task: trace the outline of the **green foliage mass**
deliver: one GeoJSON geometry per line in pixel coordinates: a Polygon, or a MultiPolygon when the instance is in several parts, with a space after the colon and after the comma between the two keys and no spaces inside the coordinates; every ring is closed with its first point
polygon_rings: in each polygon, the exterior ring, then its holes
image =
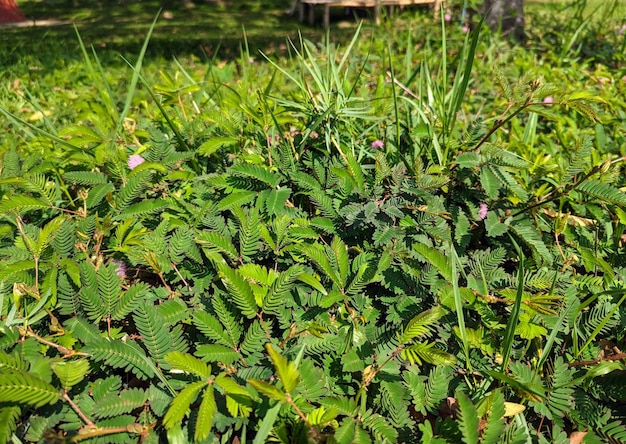
{"type": "Polygon", "coordinates": [[[0,440],[18,442],[172,442],[393,443],[527,443],[568,442],[575,432],[584,434],[584,442],[626,442],[624,366],[626,278],[623,250],[626,221],[623,115],[610,109],[613,99],[562,84],[556,86],[536,77],[515,75],[493,55],[498,43],[478,33],[447,36],[442,16],[442,34],[422,60],[407,41],[402,54],[388,46],[378,53],[356,34],[345,49],[303,41],[292,44],[290,61],[269,58],[259,71],[268,74],[260,86],[248,62],[240,62],[241,81],[226,85],[213,63],[199,79],[179,65],[176,73],[163,73],[164,84],[149,83],[141,67],[150,35],[129,74],[128,91],[116,96],[96,58],[83,47],[86,73],[99,95],[76,122],[59,127],[35,124],[3,107],[2,114],[26,135],[26,141],[3,151],[0,164],[0,440]],[[134,94],[146,95],[138,111],[134,94]],[[482,59],[494,61],[487,76],[482,59]],[[480,99],[494,102],[483,111],[480,99]]]}

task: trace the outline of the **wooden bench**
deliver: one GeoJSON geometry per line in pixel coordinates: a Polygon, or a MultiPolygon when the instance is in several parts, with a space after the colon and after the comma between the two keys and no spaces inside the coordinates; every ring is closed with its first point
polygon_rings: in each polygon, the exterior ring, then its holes
{"type": "Polygon", "coordinates": [[[299,16],[300,22],[304,22],[305,6],[309,7],[309,14],[308,18],[309,24],[313,25],[315,20],[315,7],[319,5],[323,6],[323,18],[324,28],[328,29],[330,25],[330,7],[358,8],[374,8],[374,15],[376,23],[380,23],[380,11],[383,6],[407,6],[421,4],[432,4],[436,15],[439,10],[439,7],[443,0],[297,0],[299,3],[299,16]]]}

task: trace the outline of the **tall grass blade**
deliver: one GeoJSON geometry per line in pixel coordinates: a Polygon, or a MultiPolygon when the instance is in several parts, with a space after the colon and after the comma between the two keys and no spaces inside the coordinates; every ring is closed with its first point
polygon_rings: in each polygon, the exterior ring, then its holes
{"type": "Polygon", "coordinates": [[[133,75],[128,90],[123,110],[119,116],[114,132],[114,136],[112,139],[111,143],[114,144],[117,136],[122,128],[126,117],[131,107],[133,98],[135,94],[137,85],[140,79],[141,71],[143,62],[147,49],[150,40],[160,14],[160,10],[155,17],[148,31],[136,63],[133,69],[133,75]]]}
{"type": "Polygon", "coordinates": [[[524,286],[525,263],[524,259],[524,255],[519,246],[511,236],[511,241],[517,251],[519,259],[518,278],[518,283],[515,301],[512,307],[506,329],[502,349],[502,372],[506,374],[513,346],[515,331],[518,323],[524,286]]]}

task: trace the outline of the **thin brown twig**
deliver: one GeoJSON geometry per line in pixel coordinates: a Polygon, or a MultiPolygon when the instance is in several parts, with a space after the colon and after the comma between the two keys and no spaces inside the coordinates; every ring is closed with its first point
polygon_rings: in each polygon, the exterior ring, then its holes
{"type": "Polygon", "coordinates": [[[63,399],[69,403],[72,408],[80,417],[85,423],[88,427],[96,427],[95,423],[87,417],[77,404],[76,405],[72,399],[71,399],[67,393],[68,392],[64,392],[62,396],[63,399]]]}
{"type": "Polygon", "coordinates": [[[26,336],[31,337],[42,343],[50,346],[60,351],[65,357],[80,356],[89,356],[89,354],[81,352],[76,351],[65,347],[50,341],[38,335],[33,331],[29,328],[27,329],[23,329],[18,327],[22,336],[26,336]]]}

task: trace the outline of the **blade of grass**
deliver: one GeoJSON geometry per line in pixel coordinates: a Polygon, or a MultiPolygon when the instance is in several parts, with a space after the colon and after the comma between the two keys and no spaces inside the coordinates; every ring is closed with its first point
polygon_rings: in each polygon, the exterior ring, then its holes
{"type": "Polygon", "coordinates": [[[131,107],[133,98],[135,94],[137,85],[140,79],[142,66],[149,42],[156,25],[160,12],[160,10],[155,17],[150,27],[146,36],[136,63],[133,69],[133,73],[122,112],[119,116],[113,135],[111,142],[112,146],[115,144],[117,135],[123,127],[124,121],[131,107]]]}
{"type": "Polygon", "coordinates": [[[524,274],[525,270],[524,255],[519,246],[511,236],[511,240],[518,254],[519,259],[518,280],[518,286],[515,301],[511,309],[509,318],[502,347],[502,372],[506,374],[512,350],[516,327],[518,323],[521,306],[524,284],[524,274]]]}
{"type": "Polygon", "coordinates": [[[454,243],[450,242],[450,255],[452,280],[455,308],[459,333],[466,362],[466,367],[469,373],[473,373],[473,369],[471,363],[469,353],[469,343],[464,316],[463,307],[463,300],[459,289],[458,282],[459,277],[458,274],[457,263],[459,263],[459,259],[453,244],[454,243]]]}
{"type": "Polygon", "coordinates": [[[107,109],[112,124],[115,124],[119,119],[119,113],[113,99],[113,94],[109,83],[106,79],[103,69],[95,52],[95,48],[92,48],[92,54],[98,69],[97,72],[93,65],[91,58],[84,43],[76,25],[74,27],[81,51],[83,55],[83,59],[86,65],[89,76],[94,84],[104,86],[104,93],[101,88],[97,87],[97,90],[100,96],[100,99],[107,109]]]}

